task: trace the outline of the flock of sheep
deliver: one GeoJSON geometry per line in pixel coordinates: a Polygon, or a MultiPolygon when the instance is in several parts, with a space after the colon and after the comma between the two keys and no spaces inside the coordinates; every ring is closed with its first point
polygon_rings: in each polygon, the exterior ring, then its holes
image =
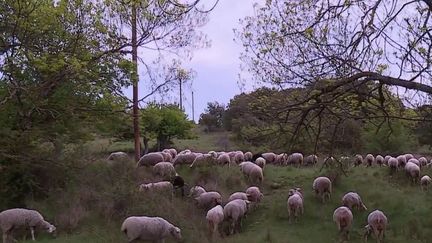
{"type": "MultiPolygon", "coordinates": [[[[213,237],[219,231],[219,227],[223,222],[227,222],[229,234],[233,234],[240,231],[243,218],[261,202],[263,195],[259,188],[264,180],[263,171],[267,164],[303,166],[313,165],[318,162],[318,158],[315,154],[305,157],[300,153],[286,154],[265,153],[255,154],[248,152],[244,153],[240,151],[197,153],[187,150],[177,153],[176,149],[167,149],[161,152],[152,152],[141,157],[137,164],[138,167],[142,166],[151,167],[154,174],[162,178],[161,181],[139,185],[139,190],[145,193],[155,193],[172,198],[176,189],[180,189],[183,197],[185,185],[183,178],[176,173],[175,167],[179,165],[187,165],[191,168],[206,165],[236,166],[245,176],[251,185],[243,192],[236,192],[230,195],[227,201],[223,202],[221,194],[216,191],[207,191],[202,187],[198,185],[191,187],[188,195],[194,199],[196,206],[206,211],[206,219],[209,231],[213,237]]],[[[169,236],[179,240],[182,238],[181,229],[160,217],[132,216],[125,219],[120,230],[125,233],[129,242],[137,240],[146,240],[162,242],[169,236]]],[[[427,174],[420,178],[421,167],[432,165],[425,157],[416,159],[411,153],[394,157],[367,154],[365,158],[360,155],[356,155],[351,163],[355,166],[363,165],[368,166],[375,164],[388,167],[391,172],[404,169],[413,182],[420,182],[422,189],[427,189],[432,180],[427,174]]],[[[41,228],[50,233],[55,232],[56,227],[46,221],[40,213],[34,210],[15,208],[0,212],[0,224],[3,234],[3,243],[9,242],[13,230],[20,227],[25,227],[30,229],[33,241],[35,228],[41,228]]],[[[333,219],[339,231],[341,241],[348,240],[349,232],[354,219],[352,210],[368,210],[357,192],[348,192],[342,198],[342,205],[333,212],[333,219]]],[[[383,240],[388,221],[386,216],[381,210],[375,210],[369,214],[365,228],[365,240],[372,232],[379,243],[383,240]]],[[[298,220],[304,212],[304,200],[302,188],[293,188],[288,191],[287,208],[290,222],[298,220]]],[[[317,177],[312,184],[313,190],[322,203],[331,198],[332,190],[332,181],[326,177],[317,177]]],[[[129,160],[129,156],[123,152],[114,152],[107,158],[110,163],[129,160]]],[[[334,157],[324,159],[332,161],[334,157]]]]}

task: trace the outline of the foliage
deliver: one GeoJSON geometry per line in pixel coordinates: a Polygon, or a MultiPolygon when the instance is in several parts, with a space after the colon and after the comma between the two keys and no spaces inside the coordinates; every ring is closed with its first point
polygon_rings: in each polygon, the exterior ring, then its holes
{"type": "Polygon", "coordinates": [[[202,125],[206,126],[206,131],[210,132],[214,131],[223,127],[224,125],[225,106],[222,104],[217,103],[219,102],[208,102],[204,113],[200,115],[199,124],[202,125]]]}

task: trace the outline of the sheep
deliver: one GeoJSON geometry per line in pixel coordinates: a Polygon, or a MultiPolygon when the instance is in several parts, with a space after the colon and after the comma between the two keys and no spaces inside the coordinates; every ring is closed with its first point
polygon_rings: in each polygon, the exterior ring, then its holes
{"type": "Polygon", "coordinates": [[[177,150],[173,148],[169,148],[171,149],[164,149],[162,152],[170,153],[173,160],[177,155],[177,150]]]}
{"type": "Polygon", "coordinates": [[[405,170],[410,177],[411,177],[413,183],[416,183],[420,178],[420,167],[417,165],[411,162],[408,162],[405,166],[405,170]]]}
{"type": "Polygon", "coordinates": [[[203,193],[207,192],[206,191],[203,187],[199,186],[195,186],[191,188],[190,191],[189,197],[196,197],[202,194],[203,193]]]}
{"type": "Polygon", "coordinates": [[[189,165],[192,164],[196,157],[200,155],[200,153],[195,153],[190,152],[186,153],[179,153],[175,159],[173,161],[173,165],[176,166],[176,165],[189,164],[189,165]]]}
{"type": "Polygon", "coordinates": [[[162,152],[164,151],[160,152],[164,158],[164,161],[167,162],[172,162],[173,158],[170,152],[162,152]]]}
{"type": "Polygon", "coordinates": [[[398,161],[398,167],[400,168],[404,168],[407,162],[407,160],[405,156],[404,155],[400,155],[396,158],[398,161]]]}
{"type": "Polygon", "coordinates": [[[160,217],[134,216],[132,216],[125,219],[121,227],[121,231],[126,234],[129,242],[133,242],[136,240],[157,241],[162,243],[165,242],[165,238],[169,237],[170,235],[177,240],[182,240],[181,230],[166,220],[160,217]]]}
{"type": "Polygon", "coordinates": [[[248,188],[247,187],[246,192],[245,190],[246,194],[250,195],[248,200],[255,203],[259,203],[262,199],[263,198],[263,194],[258,187],[253,186],[248,188]]]}
{"type": "Polygon", "coordinates": [[[160,176],[163,178],[171,178],[175,176],[176,174],[175,168],[171,162],[160,162],[153,166],[153,174],[156,175],[160,176]]]}
{"type": "Polygon", "coordinates": [[[317,164],[318,160],[318,159],[317,155],[310,155],[304,158],[304,162],[303,162],[305,166],[313,165],[317,164]]]}
{"type": "Polygon", "coordinates": [[[253,154],[251,154],[253,153],[249,151],[245,153],[244,154],[244,160],[247,161],[252,161],[253,154]]]}
{"type": "Polygon", "coordinates": [[[244,192],[235,192],[231,194],[228,200],[229,201],[227,202],[232,201],[236,199],[249,200],[247,199],[251,196],[250,195],[244,192]]]}
{"type": "Polygon", "coordinates": [[[381,165],[380,166],[384,164],[384,157],[380,155],[377,155],[375,159],[377,165],[381,165]]]}
{"type": "Polygon", "coordinates": [[[349,240],[349,231],[351,227],[353,220],[353,215],[351,211],[348,207],[342,206],[335,210],[333,216],[333,220],[336,224],[340,235],[340,238],[342,242],[345,240],[349,240]]]}
{"type": "Polygon", "coordinates": [[[271,164],[275,162],[276,158],[277,155],[275,153],[269,152],[267,153],[260,154],[262,155],[260,157],[264,158],[267,161],[265,162],[271,164]]]}
{"type": "Polygon", "coordinates": [[[158,152],[154,152],[143,155],[137,163],[137,167],[144,166],[153,166],[158,163],[160,162],[164,162],[164,158],[162,153],[158,152]]]}
{"type": "Polygon", "coordinates": [[[332,184],[329,178],[325,177],[317,177],[313,182],[313,189],[315,192],[316,196],[318,196],[320,197],[322,202],[323,202],[324,204],[326,196],[329,200],[331,198],[332,188],[332,184]]]}
{"type": "Polygon", "coordinates": [[[192,153],[192,151],[188,149],[184,149],[186,150],[180,151],[177,155],[177,156],[183,154],[187,154],[192,153]]]}
{"type": "Polygon", "coordinates": [[[266,160],[264,158],[260,157],[255,160],[255,164],[256,164],[263,169],[264,169],[264,168],[266,164],[266,160]]]}
{"type": "Polygon", "coordinates": [[[425,157],[421,157],[417,160],[420,162],[420,166],[422,167],[427,165],[428,161],[425,157]]]}
{"type": "Polygon", "coordinates": [[[289,155],[287,160],[287,164],[297,165],[297,167],[301,166],[303,163],[303,154],[299,153],[294,153],[290,155],[289,155]]]}
{"type": "Polygon", "coordinates": [[[222,198],[220,194],[218,192],[210,191],[211,192],[206,192],[202,193],[196,197],[194,198],[195,202],[195,205],[200,208],[207,210],[217,205],[221,205],[222,203],[222,198]]]}
{"type": "Polygon", "coordinates": [[[234,153],[234,157],[233,155],[231,162],[235,164],[238,164],[244,161],[245,161],[244,155],[242,151],[237,151],[234,153]]]}
{"type": "Polygon", "coordinates": [[[173,196],[174,188],[172,183],[168,181],[163,181],[159,182],[145,184],[141,184],[139,187],[139,191],[143,192],[156,193],[168,193],[172,200],[173,196]]]}
{"type": "Polygon", "coordinates": [[[352,211],[355,207],[358,210],[367,210],[367,208],[363,203],[360,196],[357,193],[353,192],[349,192],[345,194],[342,199],[342,205],[347,207],[351,209],[352,211]]]}
{"type": "Polygon", "coordinates": [[[363,159],[362,155],[358,154],[356,156],[355,154],[354,162],[354,166],[358,166],[362,164],[363,164],[363,159]]]}
{"type": "Polygon", "coordinates": [[[367,154],[365,158],[365,162],[367,167],[370,166],[372,166],[374,162],[375,159],[373,155],[371,154],[367,154]]]}
{"type": "Polygon", "coordinates": [[[291,223],[292,219],[293,216],[294,218],[297,223],[299,214],[303,215],[304,211],[303,202],[303,195],[301,189],[302,188],[294,188],[296,189],[291,189],[290,188],[287,202],[287,206],[289,218],[289,222],[291,223]]]}
{"type": "Polygon", "coordinates": [[[366,243],[369,235],[373,232],[378,243],[382,241],[383,241],[384,236],[385,232],[388,222],[387,218],[383,212],[379,210],[375,210],[369,214],[367,220],[368,224],[365,227],[366,231],[364,237],[366,243]]]}
{"type": "Polygon", "coordinates": [[[56,227],[45,220],[41,214],[37,211],[28,209],[20,208],[13,208],[0,212],[0,227],[2,231],[3,235],[3,243],[8,242],[8,238],[12,237],[12,240],[16,241],[12,235],[12,231],[17,228],[25,227],[25,228],[29,227],[31,232],[32,240],[35,241],[34,230],[38,228],[45,230],[49,233],[55,233],[56,227]]]}
{"type": "Polygon", "coordinates": [[[241,228],[242,224],[242,218],[245,217],[249,208],[250,201],[247,200],[237,199],[227,203],[223,209],[224,213],[225,220],[230,221],[231,221],[230,230],[230,234],[234,234],[235,231],[239,232],[241,228]]]}
{"type": "Polygon", "coordinates": [[[415,159],[416,158],[413,158],[409,159],[407,163],[410,162],[415,164],[420,167],[421,166],[419,160],[415,159]]]}
{"type": "Polygon", "coordinates": [[[397,170],[398,168],[399,163],[397,159],[392,157],[388,160],[388,165],[390,169],[391,172],[393,172],[397,170]]]}
{"type": "Polygon", "coordinates": [[[218,230],[219,225],[223,222],[224,218],[224,213],[223,209],[221,205],[216,205],[216,206],[209,210],[206,215],[206,219],[209,231],[212,236],[214,236],[214,235],[218,230]]]}
{"type": "Polygon", "coordinates": [[[223,166],[224,165],[230,165],[230,158],[228,153],[224,153],[218,156],[220,157],[217,158],[217,162],[218,164],[223,166]]]}
{"type": "Polygon", "coordinates": [[[216,163],[216,161],[215,154],[200,154],[195,158],[190,166],[190,168],[192,168],[201,165],[210,165],[216,163]]]}
{"type": "Polygon", "coordinates": [[[428,175],[424,175],[420,180],[421,188],[423,190],[427,190],[432,181],[432,180],[428,175]]]}
{"type": "Polygon", "coordinates": [[[388,162],[391,157],[392,159],[392,156],[388,155],[384,157],[384,165],[388,165],[388,162]]]}
{"type": "Polygon", "coordinates": [[[278,165],[286,165],[286,163],[288,156],[286,153],[282,153],[278,155],[276,155],[276,159],[275,159],[274,163],[278,165]]]}
{"type": "Polygon", "coordinates": [[[415,158],[412,154],[406,154],[404,155],[407,161],[411,160],[409,159],[415,158]]]}
{"type": "Polygon", "coordinates": [[[243,162],[239,164],[240,168],[240,169],[243,173],[252,183],[256,183],[261,184],[263,180],[263,173],[262,168],[255,164],[251,162],[243,162]]]}
{"type": "Polygon", "coordinates": [[[121,162],[128,161],[129,159],[129,157],[127,153],[123,152],[114,152],[110,154],[107,159],[109,161],[116,161],[121,162]]]}

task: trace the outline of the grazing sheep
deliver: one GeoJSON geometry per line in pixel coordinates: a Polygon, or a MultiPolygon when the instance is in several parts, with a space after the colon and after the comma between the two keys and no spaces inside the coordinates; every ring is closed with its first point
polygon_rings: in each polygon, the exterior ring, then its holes
{"type": "Polygon", "coordinates": [[[327,197],[330,201],[332,190],[332,185],[330,179],[326,177],[317,177],[313,182],[313,189],[316,195],[320,197],[322,202],[324,203],[326,198],[327,197]]]}
{"type": "Polygon", "coordinates": [[[217,162],[218,164],[223,166],[226,165],[230,165],[230,157],[228,153],[224,153],[218,156],[220,157],[217,158],[217,162]]]}
{"type": "Polygon", "coordinates": [[[164,151],[160,152],[164,158],[164,161],[167,162],[172,162],[173,158],[170,152],[162,152],[164,151]]]}
{"type": "Polygon", "coordinates": [[[424,175],[421,179],[420,182],[422,190],[427,190],[432,181],[432,180],[428,175],[424,175]]]}
{"type": "Polygon", "coordinates": [[[255,164],[251,162],[243,162],[239,164],[240,168],[240,169],[243,173],[252,183],[256,183],[261,184],[263,180],[263,173],[262,168],[255,164]]]}
{"type": "Polygon", "coordinates": [[[201,153],[195,153],[189,152],[187,153],[179,153],[175,159],[173,160],[173,164],[174,166],[178,165],[187,164],[189,165],[193,163],[193,162],[197,156],[201,155],[201,153]]]}
{"type": "Polygon", "coordinates": [[[196,197],[202,194],[203,193],[207,192],[206,191],[203,187],[199,186],[195,186],[190,189],[189,197],[196,197]]]}
{"type": "Polygon", "coordinates": [[[411,160],[409,159],[415,158],[412,154],[406,154],[404,155],[407,161],[411,160]]]}
{"type": "Polygon", "coordinates": [[[174,159],[177,155],[177,150],[173,148],[169,148],[171,149],[164,149],[162,152],[170,153],[171,154],[171,158],[174,159]]]}
{"type": "Polygon", "coordinates": [[[422,167],[427,165],[428,162],[426,158],[425,157],[421,157],[417,160],[420,162],[420,166],[422,167]]]}
{"type": "Polygon", "coordinates": [[[222,203],[222,198],[220,194],[218,192],[210,191],[211,192],[206,192],[202,193],[198,196],[194,198],[196,206],[203,209],[208,210],[211,208],[212,208],[217,205],[221,205],[222,203]]]}
{"type": "Polygon", "coordinates": [[[141,157],[137,164],[137,167],[144,166],[153,166],[158,163],[160,162],[164,162],[164,158],[161,152],[153,152],[144,155],[141,157]]]}
{"type": "Polygon", "coordinates": [[[217,159],[215,158],[215,154],[199,154],[194,160],[190,166],[190,168],[196,167],[200,165],[211,165],[216,163],[217,159]]]}
{"type": "Polygon", "coordinates": [[[230,230],[230,234],[234,234],[235,231],[240,232],[240,230],[242,226],[242,219],[247,213],[249,206],[250,202],[246,200],[238,199],[237,199],[227,203],[223,209],[224,213],[225,220],[230,221],[231,221],[230,230]]]}
{"type": "Polygon", "coordinates": [[[379,210],[375,210],[369,214],[367,219],[368,223],[365,227],[366,231],[364,237],[366,242],[369,235],[373,232],[378,243],[382,241],[383,241],[384,236],[385,232],[388,222],[387,218],[383,212],[379,210]]]}
{"type": "Polygon", "coordinates": [[[121,162],[128,161],[129,159],[129,157],[127,153],[123,152],[114,152],[110,154],[107,159],[108,161],[112,161],[121,162]]]}
{"type": "Polygon", "coordinates": [[[269,152],[267,153],[260,154],[262,155],[260,156],[266,160],[266,163],[271,164],[275,162],[277,155],[275,153],[269,152]]]}
{"type": "Polygon", "coordinates": [[[407,163],[410,162],[415,164],[420,167],[420,163],[419,160],[415,159],[416,158],[413,158],[409,159],[407,163]]]}
{"type": "Polygon", "coordinates": [[[419,181],[420,177],[420,167],[417,165],[411,162],[409,162],[405,165],[405,169],[409,177],[410,176],[411,178],[413,183],[415,183],[419,181]]]}
{"type": "Polygon", "coordinates": [[[244,155],[242,151],[236,151],[233,157],[232,162],[233,163],[238,164],[244,161],[245,161],[244,155]]]}
{"type": "Polygon", "coordinates": [[[380,166],[384,164],[384,157],[380,155],[377,155],[375,159],[377,165],[381,165],[380,166]]]}
{"type": "Polygon", "coordinates": [[[317,155],[310,155],[306,157],[305,156],[303,164],[306,166],[313,165],[317,164],[318,160],[318,159],[317,155]]]}
{"type": "Polygon", "coordinates": [[[255,160],[255,164],[256,164],[263,169],[264,169],[264,168],[266,164],[266,160],[264,158],[260,157],[255,160]]]}
{"type": "Polygon", "coordinates": [[[289,155],[287,160],[287,164],[296,165],[297,165],[297,167],[301,166],[303,163],[303,154],[299,153],[294,153],[290,155],[289,155]]]}
{"type": "Polygon", "coordinates": [[[175,176],[176,174],[175,168],[171,162],[160,162],[153,166],[153,174],[156,175],[160,176],[164,178],[171,178],[175,176]]]}
{"type": "Polygon", "coordinates": [[[209,231],[212,236],[214,236],[215,233],[218,232],[218,228],[221,223],[223,222],[224,218],[224,213],[223,209],[221,205],[216,205],[216,206],[209,210],[206,215],[206,219],[209,231]]]}
{"type": "Polygon", "coordinates": [[[362,155],[358,154],[356,156],[355,154],[354,162],[354,166],[358,166],[362,164],[363,164],[363,159],[362,155]]]}
{"type": "Polygon", "coordinates": [[[399,163],[398,160],[395,158],[391,157],[388,161],[388,165],[390,169],[391,172],[393,172],[397,170],[399,166],[398,167],[399,163]]]}
{"type": "Polygon", "coordinates": [[[244,153],[244,160],[247,161],[252,161],[253,156],[252,152],[248,151],[249,152],[244,153]]]}
{"type": "Polygon", "coordinates": [[[302,188],[294,188],[296,189],[291,189],[290,188],[287,202],[287,206],[289,218],[289,222],[290,222],[292,221],[292,217],[294,217],[296,222],[298,221],[298,216],[300,215],[298,214],[303,215],[304,211],[303,202],[303,195],[301,189],[302,188]]]}
{"type": "Polygon", "coordinates": [[[41,214],[38,211],[21,208],[13,208],[0,212],[0,227],[2,231],[3,235],[3,243],[7,243],[9,238],[12,238],[12,240],[16,241],[12,235],[12,231],[17,228],[26,227],[30,228],[31,235],[34,242],[35,240],[34,232],[36,228],[39,228],[45,230],[49,233],[53,233],[56,229],[56,227],[45,220],[41,214]]]}
{"type": "Polygon", "coordinates": [[[345,194],[342,199],[342,205],[347,207],[351,209],[351,210],[355,209],[360,210],[367,210],[366,206],[363,203],[360,196],[357,193],[353,192],[349,192],[345,194]]]}
{"type": "Polygon", "coordinates": [[[258,187],[253,186],[248,188],[247,187],[246,192],[245,190],[246,194],[250,195],[248,200],[255,203],[259,203],[262,199],[263,198],[263,194],[258,187]]]}
{"type": "Polygon", "coordinates": [[[285,165],[287,160],[288,156],[286,153],[282,153],[278,155],[276,155],[276,160],[275,158],[274,164],[279,165],[285,165]]]}
{"type": "Polygon", "coordinates": [[[160,217],[134,216],[125,219],[121,227],[121,231],[126,234],[129,242],[133,242],[136,240],[143,240],[150,241],[165,242],[165,239],[171,235],[177,240],[182,240],[181,230],[177,227],[170,223],[166,220],[160,217]]]}
{"type": "Polygon", "coordinates": [[[384,160],[384,164],[387,165],[388,165],[388,162],[391,157],[392,159],[392,156],[388,155],[386,156],[385,156],[384,160]]]}
{"type": "Polygon", "coordinates": [[[373,155],[371,154],[367,154],[365,158],[365,162],[367,167],[372,166],[374,162],[374,160],[375,160],[373,155]]]}
{"type": "Polygon", "coordinates": [[[348,207],[342,206],[335,210],[333,216],[333,220],[336,224],[340,235],[340,238],[342,242],[345,240],[349,240],[349,233],[353,220],[353,215],[351,211],[348,207]]]}
{"type": "Polygon", "coordinates": [[[227,202],[232,201],[236,199],[248,200],[248,199],[250,195],[244,192],[235,192],[231,194],[228,200],[229,201],[227,202]]]}
{"type": "Polygon", "coordinates": [[[192,151],[188,149],[186,149],[184,150],[179,152],[177,155],[183,154],[187,154],[192,153],[192,151]]]}
{"type": "Polygon", "coordinates": [[[404,155],[400,155],[396,158],[398,161],[398,168],[404,168],[407,162],[407,160],[405,156],[404,155]]]}
{"type": "Polygon", "coordinates": [[[172,199],[173,196],[174,188],[172,183],[168,181],[162,181],[160,182],[151,183],[145,184],[141,184],[139,187],[139,191],[153,193],[168,193],[172,199]]]}

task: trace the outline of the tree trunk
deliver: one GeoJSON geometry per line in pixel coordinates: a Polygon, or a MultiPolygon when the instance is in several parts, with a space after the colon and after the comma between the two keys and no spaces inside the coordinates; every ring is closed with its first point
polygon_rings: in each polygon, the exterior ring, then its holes
{"type": "Polygon", "coordinates": [[[135,156],[135,160],[139,162],[140,156],[140,148],[141,146],[140,141],[139,126],[138,93],[138,83],[139,79],[138,74],[138,65],[137,58],[138,54],[137,39],[137,16],[135,3],[132,3],[132,59],[134,64],[134,68],[132,77],[133,85],[133,120],[134,134],[135,156]]]}
{"type": "Polygon", "coordinates": [[[142,138],[144,146],[143,152],[142,156],[143,155],[147,154],[149,149],[148,146],[149,139],[145,136],[143,136],[143,140],[142,138]]]}

